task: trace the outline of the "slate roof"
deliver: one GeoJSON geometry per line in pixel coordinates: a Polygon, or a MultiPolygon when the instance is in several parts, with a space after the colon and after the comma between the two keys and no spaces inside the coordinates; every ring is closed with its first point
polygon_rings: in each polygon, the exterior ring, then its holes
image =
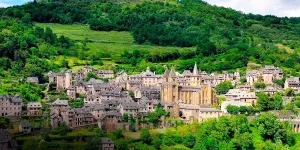
{"type": "Polygon", "coordinates": [[[27,107],[36,108],[41,108],[42,106],[43,105],[39,102],[29,102],[27,105],[27,107]]]}
{"type": "Polygon", "coordinates": [[[114,143],[110,138],[104,137],[99,138],[101,139],[101,143],[104,144],[114,144],[114,143]]]}
{"type": "Polygon", "coordinates": [[[54,101],[51,105],[68,105],[68,100],[62,100],[56,99],[58,100],[54,101]]]}

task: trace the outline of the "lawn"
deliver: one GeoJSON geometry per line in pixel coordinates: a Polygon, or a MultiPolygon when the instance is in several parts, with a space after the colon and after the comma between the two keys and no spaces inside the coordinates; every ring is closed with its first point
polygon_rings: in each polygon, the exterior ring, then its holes
{"type": "Polygon", "coordinates": [[[48,27],[52,29],[58,36],[63,35],[73,40],[79,41],[88,40],[87,46],[89,49],[89,53],[101,52],[110,54],[114,61],[126,50],[131,51],[135,50],[139,50],[143,51],[145,50],[162,52],[163,51],[176,51],[174,50],[183,51],[187,51],[196,49],[194,48],[187,48],[171,47],[167,47],[148,45],[139,45],[134,43],[134,40],[130,32],[122,32],[112,31],[108,32],[104,31],[94,31],[89,29],[89,26],[85,25],[76,24],[68,25],[57,24],[47,23],[36,23],[36,25],[44,28],[48,27]]]}

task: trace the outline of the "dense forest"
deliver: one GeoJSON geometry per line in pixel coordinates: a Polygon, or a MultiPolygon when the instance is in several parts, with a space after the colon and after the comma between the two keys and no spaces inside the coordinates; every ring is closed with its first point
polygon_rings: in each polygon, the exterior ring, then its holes
{"type": "MultiPolygon", "coordinates": [[[[118,0],[114,1],[100,0],[77,1],[67,0],[41,0],[36,3],[29,3],[21,6],[17,6],[4,9],[0,9],[1,17],[22,19],[28,15],[32,21],[39,22],[69,24],[76,23],[89,24],[92,30],[109,31],[130,31],[136,43],[141,44],[149,44],[165,46],[190,47],[196,47],[196,52],[185,53],[183,57],[179,52],[154,54],[150,52],[141,54],[147,61],[152,63],[163,62],[179,59],[184,60],[178,68],[179,70],[190,69],[195,61],[199,64],[201,70],[205,70],[209,72],[235,69],[245,67],[250,62],[266,65],[271,64],[285,68],[295,76],[300,69],[300,61],[299,56],[300,44],[298,40],[300,34],[300,18],[281,18],[273,16],[266,16],[250,14],[246,14],[227,8],[212,6],[200,0],[187,0],[177,1],[173,0],[165,1],[134,1],[118,0]],[[274,44],[280,44],[294,50],[289,52],[284,49],[280,49],[274,44]]],[[[128,63],[134,66],[138,64],[141,59],[130,57],[132,56],[124,53],[122,61],[116,63],[128,63]]]]}

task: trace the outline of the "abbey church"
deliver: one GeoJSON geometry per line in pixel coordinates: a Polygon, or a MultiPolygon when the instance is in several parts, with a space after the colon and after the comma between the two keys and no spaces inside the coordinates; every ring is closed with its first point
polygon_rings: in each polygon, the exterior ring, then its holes
{"type": "Polygon", "coordinates": [[[185,70],[182,74],[176,73],[173,66],[169,72],[167,67],[163,76],[163,80],[161,90],[161,100],[165,105],[166,109],[170,110],[171,114],[171,117],[182,117],[186,111],[190,111],[199,109],[201,107],[209,107],[215,103],[215,93],[213,89],[209,85],[205,85],[202,80],[202,76],[199,74],[196,63],[192,72],[185,70]]]}

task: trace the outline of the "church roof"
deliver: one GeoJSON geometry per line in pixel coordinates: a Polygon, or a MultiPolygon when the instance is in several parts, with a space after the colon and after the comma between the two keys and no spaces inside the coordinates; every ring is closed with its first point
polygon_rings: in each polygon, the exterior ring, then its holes
{"type": "Polygon", "coordinates": [[[170,79],[171,78],[175,78],[176,77],[176,73],[173,65],[169,74],[170,79]]]}

